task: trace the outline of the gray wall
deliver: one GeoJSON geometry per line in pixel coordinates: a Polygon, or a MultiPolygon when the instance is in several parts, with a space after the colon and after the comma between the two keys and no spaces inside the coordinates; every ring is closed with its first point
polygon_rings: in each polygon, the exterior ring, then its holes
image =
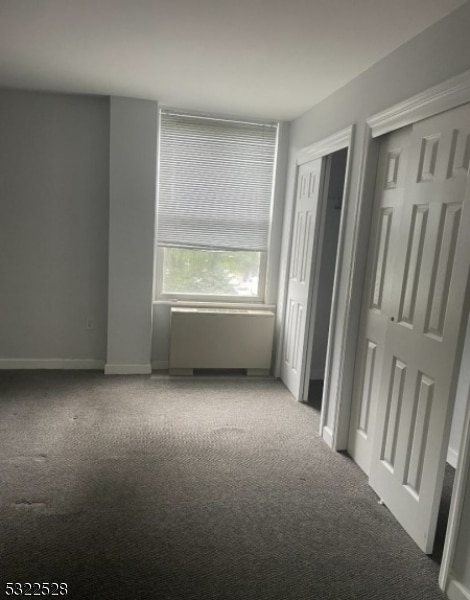
{"type": "Polygon", "coordinates": [[[104,361],[106,344],[108,215],[109,102],[106,98],[5,91],[0,91],[0,362],[4,359],[87,359],[104,361]],[[94,329],[86,330],[88,318],[94,320],[94,329]]]}
{"type": "Polygon", "coordinates": [[[110,175],[109,272],[108,340],[106,372],[150,372],[150,361],[152,326],[152,305],[156,185],[158,106],[156,102],[150,101],[111,97],[110,175]]]}

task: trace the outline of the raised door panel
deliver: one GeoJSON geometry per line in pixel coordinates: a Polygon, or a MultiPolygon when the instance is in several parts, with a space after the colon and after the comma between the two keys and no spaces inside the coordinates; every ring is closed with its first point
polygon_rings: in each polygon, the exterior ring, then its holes
{"type": "Polygon", "coordinates": [[[382,366],[383,345],[391,312],[390,297],[401,211],[403,203],[403,195],[407,161],[407,151],[411,129],[407,128],[386,137],[381,144],[375,194],[375,208],[372,220],[371,245],[367,269],[357,353],[352,409],[348,447],[348,451],[360,467],[368,474],[371,456],[372,436],[374,430],[377,399],[382,366]]]}
{"type": "Polygon", "coordinates": [[[284,353],[284,362],[288,368],[296,372],[298,371],[299,363],[299,348],[302,334],[303,309],[302,305],[294,300],[290,300],[287,311],[286,318],[286,331],[284,353]]]}
{"type": "Polygon", "coordinates": [[[381,313],[383,303],[385,282],[387,281],[387,275],[390,268],[390,240],[391,228],[394,211],[394,207],[387,207],[382,209],[379,219],[379,227],[377,243],[377,250],[374,263],[371,294],[370,308],[381,313]]]}
{"type": "Polygon", "coordinates": [[[306,210],[297,212],[295,218],[290,273],[290,278],[300,283],[305,285],[307,276],[307,270],[311,244],[312,222],[313,218],[312,214],[312,210],[306,210]]]}
{"type": "Polygon", "coordinates": [[[376,364],[377,344],[370,340],[365,340],[365,358],[363,361],[363,371],[361,380],[362,394],[355,426],[359,435],[367,439],[370,433],[370,427],[371,423],[370,416],[372,397],[375,382],[377,377],[376,368],[376,364]]]}
{"type": "Polygon", "coordinates": [[[396,357],[394,355],[386,386],[388,392],[385,401],[385,411],[384,430],[382,440],[380,455],[380,459],[392,474],[395,470],[395,464],[398,435],[398,431],[400,424],[404,390],[407,373],[407,365],[396,357]]]}
{"type": "Polygon", "coordinates": [[[440,217],[435,246],[428,293],[425,304],[425,315],[424,333],[439,341],[443,339],[445,321],[448,310],[448,306],[451,276],[455,259],[456,246],[459,232],[462,207],[462,202],[454,202],[440,206],[440,217]]]}
{"type": "Polygon", "coordinates": [[[420,276],[422,263],[424,242],[426,234],[428,213],[429,207],[426,205],[413,205],[412,210],[410,233],[407,245],[407,250],[405,258],[405,265],[398,317],[398,322],[406,325],[412,328],[413,324],[417,297],[418,284],[420,276]]]}
{"type": "Polygon", "coordinates": [[[409,436],[406,454],[406,458],[403,482],[410,492],[419,500],[423,475],[424,461],[427,446],[429,442],[430,418],[434,397],[435,381],[423,373],[419,372],[414,396],[412,400],[412,415],[410,427],[411,435],[409,436]]]}

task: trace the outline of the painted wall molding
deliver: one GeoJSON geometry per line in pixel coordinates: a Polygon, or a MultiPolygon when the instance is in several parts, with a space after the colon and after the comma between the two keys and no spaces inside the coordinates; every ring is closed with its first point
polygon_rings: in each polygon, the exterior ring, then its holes
{"type": "Polygon", "coordinates": [[[446,591],[447,595],[450,600],[470,600],[470,590],[469,590],[451,576],[449,580],[449,583],[446,591]]]}
{"type": "Polygon", "coordinates": [[[105,375],[117,375],[140,374],[151,374],[152,368],[150,363],[146,364],[111,364],[107,363],[104,369],[105,375]]]}
{"type": "Polygon", "coordinates": [[[430,88],[371,117],[367,121],[372,133],[372,137],[376,137],[411,124],[418,121],[464,104],[470,102],[470,69],[457,76],[451,78],[440,84],[430,88]]]}
{"type": "Polygon", "coordinates": [[[92,359],[65,359],[57,358],[45,359],[23,358],[14,358],[10,359],[0,359],[0,369],[3,370],[47,369],[52,370],[104,370],[104,360],[92,359]]]}

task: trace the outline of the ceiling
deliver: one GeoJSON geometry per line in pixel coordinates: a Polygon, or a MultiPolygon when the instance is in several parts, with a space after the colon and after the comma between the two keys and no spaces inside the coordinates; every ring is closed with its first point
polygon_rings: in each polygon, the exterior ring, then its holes
{"type": "Polygon", "coordinates": [[[65,92],[119,95],[159,100],[163,105],[209,112],[286,120],[293,119],[368,68],[396,48],[462,4],[464,0],[28,0],[0,0],[0,86],[65,92]]]}

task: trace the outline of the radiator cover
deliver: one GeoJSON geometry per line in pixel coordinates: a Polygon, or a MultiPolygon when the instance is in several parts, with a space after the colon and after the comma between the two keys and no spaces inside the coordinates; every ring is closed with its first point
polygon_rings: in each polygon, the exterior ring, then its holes
{"type": "Polygon", "coordinates": [[[170,370],[208,368],[267,370],[271,368],[275,316],[273,311],[218,308],[176,308],[171,309],[169,364],[170,370]]]}

